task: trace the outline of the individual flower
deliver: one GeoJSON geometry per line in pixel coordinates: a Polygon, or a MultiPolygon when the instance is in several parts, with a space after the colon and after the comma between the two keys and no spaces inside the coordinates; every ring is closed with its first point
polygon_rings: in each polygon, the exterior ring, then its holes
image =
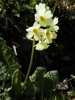
{"type": "Polygon", "coordinates": [[[35,21],[39,23],[40,25],[45,27],[51,25],[52,21],[53,14],[52,14],[50,10],[47,10],[44,8],[40,9],[39,10],[35,15],[35,21]]]}
{"type": "Polygon", "coordinates": [[[53,31],[57,32],[59,29],[58,24],[57,26],[58,22],[58,18],[56,16],[53,20],[52,24],[50,29],[53,31]]]}
{"type": "Polygon", "coordinates": [[[35,49],[39,51],[41,51],[48,48],[49,46],[46,42],[42,41],[40,41],[35,45],[35,49]]]}
{"type": "Polygon", "coordinates": [[[50,28],[44,30],[45,34],[44,38],[45,42],[49,44],[50,43],[52,43],[52,40],[57,38],[57,34],[54,32],[50,31],[50,28]]]}
{"type": "Polygon", "coordinates": [[[43,29],[41,29],[39,24],[36,22],[35,22],[32,27],[30,27],[27,29],[25,30],[28,32],[26,36],[28,39],[33,39],[34,38],[37,42],[41,37],[41,36],[43,33],[43,29]]]}

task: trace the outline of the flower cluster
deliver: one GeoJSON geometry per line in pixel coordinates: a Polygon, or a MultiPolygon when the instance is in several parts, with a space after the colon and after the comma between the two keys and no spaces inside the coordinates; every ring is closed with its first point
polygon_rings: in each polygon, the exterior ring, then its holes
{"type": "Polygon", "coordinates": [[[35,49],[38,50],[43,50],[48,48],[49,46],[49,44],[51,44],[53,39],[56,39],[57,37],[56,31],[57,33],[59,29],[59,28],[57,24],[58,24],[58,18],[56,17],[53,18],[53,15],[51,11],[48,6],[47,6],[44,4],[40,3],[40,4],[35,6],[36,12],[35,17],[35,21],[32,27],[30,27],[27,29],[25,30],[28,32],[26,36],[28,39],[33,39],[31,40],[35,39],[36,42],[37,40],[37,44],[35,45],[35,49]]]}

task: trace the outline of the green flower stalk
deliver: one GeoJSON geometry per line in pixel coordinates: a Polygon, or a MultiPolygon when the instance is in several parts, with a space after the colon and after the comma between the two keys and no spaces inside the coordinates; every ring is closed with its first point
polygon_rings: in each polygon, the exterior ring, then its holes
{"type": "Polygon", "coordinates": [[[23,84],[22,89],[22,93],[24,91],[27,80],[28,80],[31,69],[33,60],[34,52],[34,50],[35,40],[33,40],[32,48],[30,61],[28,70],[23,84]]]}

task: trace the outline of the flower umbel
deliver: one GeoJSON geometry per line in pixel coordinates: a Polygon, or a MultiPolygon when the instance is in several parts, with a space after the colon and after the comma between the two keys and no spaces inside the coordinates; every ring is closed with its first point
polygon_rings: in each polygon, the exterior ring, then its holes
{"type": "Polygon", "coordinates": [[[59,28],[57,24],[58,24],[58,18],[56,17],[53,18],[53,15],[51,11],[48,6],[47,6],[43,3],[39,3],[39,4],[35,6],[36,11],[35,16],[35,21],[32,27],[30,27],[27,29],[25,30],[28,32],[26,36],[26,37],[31,40],[35,39],[34,40],[39,42],[34,46],[36,50],[42,50],[47,49],[52,42],[52,40],[57,38],[57,36],[56,32],[58,32],[59,28]]]}

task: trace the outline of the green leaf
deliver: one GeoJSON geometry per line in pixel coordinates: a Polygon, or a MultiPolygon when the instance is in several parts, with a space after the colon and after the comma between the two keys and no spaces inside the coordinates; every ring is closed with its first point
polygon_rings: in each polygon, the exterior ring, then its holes
{"type": "Polygon", "coordinates": [[[15,60],[15,57],[13,51],[12,53],[12,49],[9,48],[6,43],[1,37],[0,40],[0,61],[9,68],[9,71],[11,74],[12,75],[14,71],[18,68],[18,64],[15,60]]]}
{"type": "Polygon", "coordinates": [[[46,71],[47,70],[43,67],[37,67],[35,71],[29,78],[31,82],[33,82],[37,80],[40,80],[40,77],[44,75],[46,71]]]}
{"type": "Polygon", "coordinates": [[[44,76],[44,83],[43,88],[44,92],[48,91],[48,90],[52,91],[56,86],[59,80],[59,78],[58,71],[56,70],[51,71],[47,72],[44,76]]]}
{"type": "Polygon", "coordinates": [[[42,67],[37,67],[34,73],[29,77],[29,81],[28,81],[26,86],[25,93],[27,95],[33,95],[37,93],[41,90],[42,87],[43,77],[46,71],[46,69],[42,67]]]}
{"type": "Polygon", "coordinates": [[[57,85],[59,79],[59,77],[58,77],[58,71],[57,70],[50,71],[46,73],[46,69],[44,67],[37,67],[34,73],[29,77],[29,80],[26,85],[25,93],[26,95],[32,95],[32,96],[35,95],[35,94],[40,93],[43,91],[44,93],[47,92],[48,90],[51,90],[52,91],[55,87],[57,85]],[[45,73],[46,73],[46,74],[45,73]]]}
{"type": "Polygon", "coordinates": [[[6,74],[7,71],[6,66],[2,64],[4,63],[0,62],[0,81],[2,81],[5,77],[7,73],[6,74]]]}
{"type": "Polygon", "coordinates": [[[18,69],[13,73],[12,78],[12,87],[14,91],[16,97],[20,95],[19,94],[21,91],[21,74],[19,69],[18,69]]]}
{"type": "Polygon", "coordinates": [[[1,88],[0,86],[0,91],[4,89],[6,87],[4,87],[6,83],[6,80],[10,79],[9,78],[8,73],[8,69],[7,69],[5,64],[4,66],[2,62],[0,62],[0,83],[2,83],[1,88]]]}

